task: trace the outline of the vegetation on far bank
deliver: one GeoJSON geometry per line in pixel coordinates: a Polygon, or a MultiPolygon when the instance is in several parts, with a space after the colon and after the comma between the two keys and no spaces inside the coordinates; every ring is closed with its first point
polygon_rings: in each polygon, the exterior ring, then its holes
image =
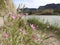
{"type": "Polygon", "coordinates": [[[18,10],[23,10],[23,13],[28,13],[30,15],[34,14],[37,15],[60,15],[60,4],[56,4],[52,3],[53,4],[48,4],[44,6],[41,6],[37,8],[28,8],[20,9],[18,6],[17,11],[18,12],[20,11],[18,10]]]}

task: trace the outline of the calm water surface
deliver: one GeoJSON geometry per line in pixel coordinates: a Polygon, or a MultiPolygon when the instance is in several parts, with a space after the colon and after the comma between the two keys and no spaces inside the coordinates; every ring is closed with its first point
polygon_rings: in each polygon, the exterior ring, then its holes
{"type": "Polygon", "coordinates": [[[57,25],[60,26],[60,16],[54,16],[53,14],[53,16],[41,15],[42,16],[36,15],[31,16],[33,15],[28,15],[30,16],[26,16],[26,19],[32,18],[36,18],[40,21],[41,19],[43,21],[44,19],[44,22],[48,22],[47,21],[51,24],[53,25],[57,25]]]}

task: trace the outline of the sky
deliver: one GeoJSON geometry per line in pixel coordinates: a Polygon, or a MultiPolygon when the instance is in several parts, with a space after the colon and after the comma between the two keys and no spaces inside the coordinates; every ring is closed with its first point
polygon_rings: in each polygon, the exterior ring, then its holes
{"type": "Polygon", "coordinates": [[[25,5],[25,7],[32,8],[38,8],[39,6],[43,6],[47,4],[56,3],[54,4],[60,3],[60,0],[13,0],[13,2],[16,7],[17,8],[20,3],[21,7],[23,6],[21,5],[25,5]]]}

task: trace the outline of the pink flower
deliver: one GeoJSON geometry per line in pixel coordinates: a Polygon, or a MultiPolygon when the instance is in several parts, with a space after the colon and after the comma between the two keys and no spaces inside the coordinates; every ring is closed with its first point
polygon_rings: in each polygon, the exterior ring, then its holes
{"type": "Polygon", "coordinates": [[[11,12],[9,12],[9,16],[13,19],[16,19],[16,15],[15,15],[11,12]]]}
{"type": "Polygon", "coordinates": [[[5,32],[4,35],[5,38],[8,38],[9,36],[7,32],[5,32]]]}
{"type": "Polygon", "coordinates": [[[11,15],[12,20],[13,19],[16,19],[16,16],[15,15],[11,15]]]}
{"type": "Polygon", "coordinates": [[[31,35],[33,36],[31,37],[33,40],[37,38],[36,37],[35,35],[31,35]]]}
{"type": "Polygon", "coordinates": [[[34,30],[35,30],[35,26],[32,24],[30,24],[30,27],[34,30]]]}
{"type": "Polygon", "coordinates": [[[24,33],[22,34],[27,35],[27,32],[25,31],[22,32],[24,33]]]}
{"type": "Polygon", "coordinates": [[[9,12],[9,16],[13,19],[16,19],[16,15],[13,14],[15,13],[9,12]]]}

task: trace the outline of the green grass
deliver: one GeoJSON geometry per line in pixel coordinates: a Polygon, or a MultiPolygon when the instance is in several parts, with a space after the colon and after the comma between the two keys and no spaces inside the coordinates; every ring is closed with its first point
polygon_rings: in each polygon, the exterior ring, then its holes
{"type": "MultiPolygon", "coordinates": [[[[54,33],[56,35],[56,37],[60,37],[59,33],[60,34],[60,28],[58,28],[57,26],[50,25],[49,23],[44,24],[44,22],[41,22],[34,18],[28,19],[26,22],[25,20],[17,17],[16,19],[11,19],[11,17],[8,18],[8,23],[7,24],[5,24],[5,26],[2,27],[2,28],[0,28],[0,35],[2,36],[0,37],[0,42],[2,45],[8,45],[9,44],[9,45],[44,45],[43,41],[49,39],[49,37],[47,37],[47,35],[44,34],[48,34],[48,33],[54,33]],[[30,24],[34,24],[35,27],[36,27],[36,30],[34,30],[30,27],[30,24]],[[4,33],[6,33],[7,32],[8,33],[8,37],[6,38],[4,37],[4,33]],[[25,36],[24,31],[27,31],[25,33],[27,33],[25,36]],[[20,31],[19,29],[22,29],[22,31],[20,31]],[[49,26],[49,28],[46,27],[49,26]],[[38,40],[39,38],[40,40],[38,40]],[[41,41],[41,40],[43,40],[41,41]],[[44,36],[43,35],[44,35],[44,36]],[[38,42],[39,41],[39,42],[38,42]]],[[[6,36],[6,35],[5,35],[6,36]]]]}
{"type": "Polygon", "coordinates": [[[43,32],[47,32],[45,33],[51,32],[55,34],[56,36],[60,38],[60,27],[59,27],[55,25],[50,25],[49,23],[45,23],[45,25],[43,21],[39,21],[38,19],[32,18],[27,20],[28,24],[32,23],[36,26],[38,26],[37,29],[42,31],[43,32]],[[48,29],[47,26],[50,26],[48,29]]]}

